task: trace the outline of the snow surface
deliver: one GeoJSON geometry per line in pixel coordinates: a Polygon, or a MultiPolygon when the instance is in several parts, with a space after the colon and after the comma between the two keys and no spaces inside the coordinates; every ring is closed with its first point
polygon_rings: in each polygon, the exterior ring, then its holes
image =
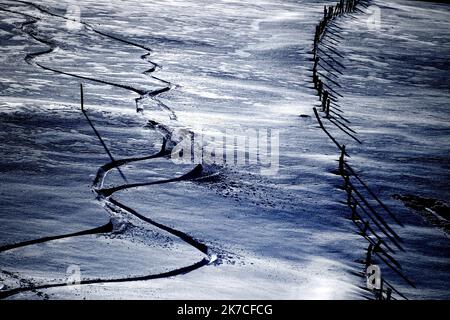
{"type": "MultiPolygon", "coordinates": [[[[318,104],[311,82],[311,50],[315,25],[322,16],[324,2],[300,1],[158,1],[77,1],[83,21],[105,33],[152,49],[150,56],[146,50],[99,34],[84,25],[68,29],[67,21],[19,1],[0,0],[0,7],[41,18],[37,23],[26,26],[56,46],[52,53],[38,56],[28,65],[25,55],[49,49],[19,28],[28,19],[20,14],[0,10],[0,59],[1,177],[0,245],[95,228],[113,219],[115,230],[111,233],[67,238],[0,252],[0,282],[11,288],[65,282],[67,267],[79,265],[82,279],[116,279],[164,273],[194,264],[206,255],[172,234],[133,216],[108,210],[90,189],[99,168],[110,160],[79,108],[79,81],[84,82],[85,110],[116,159],[157,154],[163,142],[160,132],[148,124],[149,119],[169,129],[182,128],[213,135],[228,129],[271,129],[280,131],[279,171],[273,176],[264,176],[256,166],[205,166],[206,174],[216,173],[218,178],[149,185],[116,192],[113,197],[151,220],[186,233],[209,247],[208,259],[217,254],[218,260],[185,274],[151,280],[66,286],[22,292],[9,299],[125,299],[227,299],[352,299],[373,298],[363,288],[366,280],[360,276],[367,243],[350,220],[340,177],[335,174],[339,152],[318,126],[311,108],[318,104]],[[172,88],[153,99],[145,98],[137,103],[144,113],[136,113],[137,92],[157,90],[168,86],[172,88]],[[106,82],[102,83],[43,70],[40,66],[106,82]],[[157,63],[155,73],[143,74],[157,63]]],[[[355,13],[335,22],[343,39],[336,48],[344,54],[339,103],[362,145],[357,143],[324,120],[325,125],[349,150],[351,164],[406,226],[396,228],[406,250],[395,254],[406,274],[418,285],[416,290],[385,268],[389,282],[409,298],[449,298],[449,245],[446,234],[391,197],[395,193],[412,193],[449,201],[448,77],[449,31],[449,7],[444,4],[372,1],[381,8],[381,32],[366,29],[364,13],[355,13]]],[[[120,168],[130,184],[174,178],[192,170],[193,164],[176,164],[164,157],[130,163],[120,168]]],[[[45,0],[38,3],[58,15],[65,15],[71,2],[45,0]]],[[[117,169],[105,176],[105,187],[125,184],[117,169]]]]}

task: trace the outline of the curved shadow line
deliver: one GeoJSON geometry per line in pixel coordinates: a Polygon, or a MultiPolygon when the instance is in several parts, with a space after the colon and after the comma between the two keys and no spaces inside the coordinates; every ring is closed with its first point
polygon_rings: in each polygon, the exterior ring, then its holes
{"type": "MultiPolygon", "coordinates": [[[[154,221],[140,214],[136,211],[111,198],[106,198],[106,202],[116,206],[125,211],[151,224],[176,236],[208,256],[200,261],[189,266],[163,273],[152,275],[114,279],[99,279],[83,280],[78,284],[87,284],[117,282],[139,281],[173,276],[183,274],[195,270],[212,262],[212,256],[207,246],[187,234],[154,221]]],[[[118,168],[120,172],[119,166],[135,161],[139,161],[159,157],[166,155],[166,142],[165,138],[160,152],[154,155],[144,157],[124,159],[118,161],[114,159],[84,109],[82,107],[82,111],[90,125],[101,142],[112,161],[99,169],[93,184],[94,186],[101,180],[101,185],[109,170],[113,168],[118,168]]],[[[154,97],[171,89],[171,86],[148,92],[143,92],[132,87],[111,83],[101,80],[82,76],[57,70],[34,62],[40,68],[60,74],[110,85],[133,91],[141,95],[140,97],[136,99],[136,103],[148,96],[154,97]]],[[[3,246],[3,251],[34,244],[65,238],[103,232],[111,232],[113,227],[111,220],[107,225],[96,228],[75,233],[57,236],[40,238],[16,244],[3,246]]],[[[32,60],[41,55],[49,54],[57,47],[48,40],[40,38],[32,32],[26,32],[25,27],[32,24],[37,23],[40,19],[30,15],[0,7],[0,10],[6,11],[22,15],[32,19],[23,23],[20,29],[37,41],[47,45],[51,48],[37,53],[28,54],[25,58],[26,62],[30,64],[32,60]]],[[[198,165],[186,174],[177,178],[149,183],[125,185],[120,187],[115,191],[109,192],[110,195],[116,191],[143,185],[158,184],[191,179],[196,177],[200,174],[202,169],[201,165],[198,165]]],[[[49,284],[38,286],[28,286],[0,292],[0,299],[22,292],[57,287],[66,286],[68,283],[60,283],[56,284],[49,284]]],[[[151,50],[141,45],[106,34],[95,29],[87,23],[81,22],[93,31],[104,36],[147,50],[149,53],[140,57],[149,61],[147,58],[151,50]]],[[[32,3],[24,1],[16,1],[30,5],[45,13],[62,18],[67,19],[42,8],[32,3]]],[[[148,74],[156,70],[157,64],[151,62],[154,66],[143,73],[148,74]]],[[[166,106],[158,100],[157,100],[160,104],[166,106]]],[[[125,176],[121,173],[123,176],[126,182],[125,176]]],[[[166,83],[170,82],[162,80],[166,83]]]]}
{"type": "Polygon", "coordinates": [[[18,243],[5,245],[0,247],[0,252],[3,252],[14,249],[31,245],[47,242],[55,240],[86,235],[100,234],[105,233],[109,233],[113,231],[113,226],[111,220],[108,223],[102,226],[87,230],[71,233],[61,235],[45,237],[40,238],[26,241],[18,243]]]}
{"type": "Polygon", "coordinates": [[[189,273],[209,264],[211,262],[205,258],[200,261],[188,266],[162,273],[143,276],[128,277],[111,279],[93,279],[81,280],[80,282],[72,284],[67,282],[63,283],[46,284],[42,285],[24,287],[16,288],[11,290],[5,291],[0,291],[0,299],[4,299],[11,296],[21,293],[30,291],[47,289],[59,287],[68,287],[82,285],[112,283],[134,282],[139,281],[145,281],[172,277],[189,273]]]}

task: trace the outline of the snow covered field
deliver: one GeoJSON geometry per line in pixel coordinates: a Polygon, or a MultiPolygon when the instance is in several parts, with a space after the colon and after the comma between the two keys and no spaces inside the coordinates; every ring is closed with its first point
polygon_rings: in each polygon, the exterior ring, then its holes
{"type": "MultiPolygon", "coordinates": [[[[312,108],[319,103],[311,82],[311,51],[315,28],[329,2],[257,0],[246,3],[231,1],[40,1],[37,6],[25,1],[0,0],[0,138],[0,176],[0,291],[9,299],[229,299],[373,299],[361,274],[368,244],[351,221],[341,177],[335,174],[339,152],[317,124],[312,108]],[[216,138],[226,131],[267,130],[279,135],[278,159],[271,157],[273,174],[267,176],[259,165],[203,164],[201,173],[196,163],[173,163],[169,151],[179,140],[180,129],[216,138]],[[110,167],[108,172],[98,169],[111,162],[111,158],[130,160],[110,167]],[[83,82],[85,115],[80,108],[79,82],[83,82]],[[36,239],[41,241],[11,249],[6,246],[36,239]],[[67,281],[80,281],[82,285],[66,286],[67,281]],[[105,145],[101,143],[90,124],[94,126],[105,145]],[[56,236],[60,239],[41,239],[56,236]]],[[[375,0],[361,5],[361,10],[338,19],[322,43],[330,48],[322,73],[334,81],[342,113],[361,145],[324,118],[325,127],[347,148],[351,165],[405,226],[392,225],[405,248],[395,254],[404,274],[415,283],[415,289],[380,262],[387,281],[409,299],[449,298],[450,254],[448,237],[439,218],[437,223],[391,196],[412,195],[449,202],[449,100],[450,9],[446,4],[400,1],[388,2],[375,0]],[[366,8],[380,9],[379,29],[366,25],[373,12],[366,8]]]]}

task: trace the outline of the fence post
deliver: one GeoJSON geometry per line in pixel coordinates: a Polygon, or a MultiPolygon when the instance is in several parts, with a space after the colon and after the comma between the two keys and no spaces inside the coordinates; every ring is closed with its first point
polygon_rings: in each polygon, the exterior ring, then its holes
{"type": "Polygon", "coordinates": [[[382,277],[380,280],[379,298],[379,300],[383,300],[383,292],[384,282],[382,277]]]}
{"type": "Polygon", "coordinates": [[[358,218],[356,214],[356,210],[357,204],[356,202],[353,202],[350,206],[352,213],[351,220],[355,222],[355,221],[359,219],[358,218]]]}
{"type": "Polygon", "coordinates": [[[318,90],[319,100],[323,100],[322,99],[323,83],[322,82],[319,78],[318,83],[318,90]]]}
{"type": "Polygon", "coordinates": [[[325,112],[326,110],[326,104],[329,94],[330,93],[326,90],[324,90],[322,97],[322,111],[325,112]]]}
{"type": "Polygon", "coordinates": [[[326,117],[329,118],[330,116],[330,106],[331,100],[329,97],[326,102],[326,117]]]}
{"type": "Polygon", "coordinates": [[[392,290],[391,288],[387,288],[386,293],[386,300],[390,301],[391,300],[392,290]]]}
{"type": "Polygon", "coordinates": [[[379,252],[380,250],[381,242],[380,238],[374,247],[373,250],[375,252],[379,252]]]}
{"type": "Polygon", "coordinates": [[[80,83],[80,93],[81,107],[81,111],[84,112],[84,100],[83,85],[84,84],[80,83]]]}
{"type": "MultiPolygon", "coordinates": [[[[369,226],[369,222],[367,221],[365,221],[364,224],[363,231],[362,229],[362,234],[363,236],[367,234],[367,231],[369,226]]],[[[370,246],[371,252],[373,248],[373,247],[372,243],[370,246]]]]}
{"type": "Polygon", "coordinates": [[[344,189],[347,190],[350,188],[349,183],[349,178],[348,173],[347,175],[344,171],[343,175],[344,181],[344,189]]]}
{"type": "Polygon", "coordinates": [[[350,205],[351,205],[352,201],[352,189],[353,188],[349,187],[347,189],[347,204],[350,205]]]}
{"type": "Polygon", "coordinates": [[[342,145],[341,149],[341,153],[339,159],[339,172],[342,176],[344,173],[344,168],[345,154],[346,146],[344,145],[342,145]]]}
{"type": "Polygon", "coordinates": [[[366,263],[366,268],[372,264],[372,246],[373,248],[372,244],[369,244],[367,251],[365,265],[366,263]]]}

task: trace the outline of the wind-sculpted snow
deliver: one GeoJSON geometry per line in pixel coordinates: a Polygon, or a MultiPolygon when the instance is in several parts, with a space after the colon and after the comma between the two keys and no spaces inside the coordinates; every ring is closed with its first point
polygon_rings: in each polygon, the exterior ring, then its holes
{"type": "MultiPolygon", "coordinates": [[[[0,70],[1,159],[0,164],[2,201],[0,219],[0,284],[7,286],[1,293],[11,299],[70,298],[195,298],[199,299],[224,298],[316,298],[323,299],[372,298],[365,290],[359,261],[366,251],[367,243],[349,222],[347,205],[342,203],[341,180],[335,173],[337,166],[336,148],[318,127],[311,109],[318,101],[310,81],[311,67],[310,52],[315,26],[323,14],[323,4],[314,2],[261,0],[245,3],[238,1],[91,1],[64,2],[49,0],[36,2],[1,0],[0,5],[0,70]],[[257,165],[174,163],[170,154],[177,142],[179,129],[208,136],[219,136],[228,129],[245,130],[272,129],[280,133],[279,166],[276,175],[264,176],[257,165]],[[75,266],[80,267],[81,283],[67,286],[69,272],[75,266]],[[80,81],[84,90],[84,110],[80,108],[80,81]],[[80,21],[72,14],[78,6],[80,21]]],[[[323,67],[340,77],[323,72],[335,90],[333,120],[342,129],[327,125],[340,142],[344,137],[370,151],[371,143],[347,101],[352,98],[347,82],[357,68],[357,61],[349,65],[342,47],[352,34],[344,28],[355,19],[348,17],[325,42],[323,67]]],[[[381,187],[355,165],[356,170],[378,196],[381,187]]],[[[406,251],[410,256],[390,255],[392,264],[404,264],[416,251],[406,251]]],[[[434,296],[426,289],[404,291],[407,297],[434,296]]],[[[403,241],[399,245],[406,248],[413,235],[394,228],[403,241]]],[[[429,238],[445,242],[428,229],[422,229],[429,233],[429,238]]],[[[417,281],[417,272],[408,271],[408,276],[417,281]]],[[[398,253],[396,245],[386,241],[390,249],[398,253]]],[[[418,264],[428,271],[429,265],[422,262],[418,264]]],[[[359,154],[351,149],[352,160],[359,154]]],[[[362,53],[359,62],[368,61],[362,53]]],[[[398,219],[405,223],[405,213],[398,219]]]]}
{"type": "MultiPolygon", "coordinates": [[[[93,151],[77,160],[90,165],[79,166],[86,171],[101,167],[97,175],[89,174],[100,196],[100,203],[105,205],[112,218],[113,230],[94,237],[83,234],[70,238],[82,230],[91,230],[107,221],[91,226],[101,215],[87,206],[93,213],[79,221],[78,227],[53,209],[47,214],[55,220],[55,228],[20,228],[31,230],[29,236],[20,238],[13,228],[5,245],[39,239],[47,242],[6,251],[1,255],[4,266],[18,275],[5,270],[3,278],[13,297],[22,297],[39,288],[47,293],[63,290],[64,294],[53,297],[75,296],[86,289],[94,297],[98,289],[108,290],[109,285],[92,286],[99,281],[154,279],[140,292],[140,297],[182,295],[196,286],[200,296],[209,294],[210,287],[220,297],[234,295],[237,288],[251,282],[260,285],[247,292],[239,291],[242,296],[256,294],[262,297],[269,297],[289,280],[295,284],[283,293],[286,297],[304,296],[300,287],[311,288],[305,292],[311,297],[346,296],[353,291],[351,281],[342,280],[353,276],[342,270],[349,268],[333,252],[330,256],[325,244],[347,236],[339,227],[331,226],[331,230],[316,232],[313,220],[322,220],[312,213],[317,209],[305,210],[308,219],[298,220],[292,196],[303,198],[307,189],[300,186],[292,188],[290,166],[298,162],[292,149],[282,153],[288,159],[280,177],[265,179],[244,168],[202,167],[213,176],[196,180],[194,188],[189,181],[198,174],[199,166],[173,164],[166,156],[171,147],[170,132],[177,127],[202,130],[197,124],[211,124],[211,133],[231,126],[264,127],[272,122],[277,129],[286,128],[286,122],[296,118],[293,106],[309,96],[298,91],[299,85],[294,78],[281,80],[274,76],[273,58],[289,47],[290,63],[296,66],[295,46],[270,45],[270,31],[265,28],[286,19],[293,25],[310,23],[302,20],[303,14],[285,14],[294,4],[274,5],[273,11],[279,19],[268,19],[264,8],[253,7],[253,17],[243,23],[232,19],[227,24],[237,23],[241,29],[248,27],[254,35],[262,32],[255,41],[250,33],[245,39],[263,44],[246,49],[254,52],[250,56],[236,47],[222,48],[216,43],[203,44],[198,41],[136,36],[119,32],[110,23],[117,11],[112,10],[98,33],[86,26],[78,31],[65,30],[63,20],[53,14],[65,14],[57,7],[44,7],[9,1],[5,13],[14,25],[8,30],[18,36],[7,39],[19,43],[27,54],[17,57],[17,66],[9,79],[20,79],[23,73],[31,85],[49,79],[43,96],[43,86],[15,93],[9,84],[4,93],[8,95],[22,95],[21,100],[10,97],[4,100],[4,106],[14,110],[16,100],[21,106],[28,96],[30,114],[38,114],[61,121],[70,115],[76,122],[66,124],[71,134],[88,141],[81,143],[93,151]],[[189,235],[203,239],[219,255],[220,267],[201,268],[202,272],[194,272],[194,280],[186,273],[177,281],[168,268],[174,265],[175,274],[190,271],[205,264],[211,252],[189,235]],[[65,287],[65,272],[71,261],[80,266],[84,286],[65,287]],[[32,99],[42,102],[42,98],[65,103],[64,111],[56,113],[49,107],[39,112],[32,99]],[[142,90],[158,93],[138,102],[139,112],[137,120],[133,120],[129,102],[143,94],[142,90]],[[147,63],[148,59],[159,61],[136,69],[131,80],[124,76],[137,61],[147,63]],[[85,120],[79,106],[79,81],[84,81],[85,120]],[[39,260],[26,258],[31,247],[37,247],[39,260]],[[313,244],[324,243],[322,249],[303,244],[304,240],[312,237],[313,244]],[[92,252],[79,251],[77,243],[83,245],[91,242],[92,252]],[[168,289],[153,291],[166,276],[168,289]],[[143,73],[150,81],[143,87],[136,76],[143,73]],[[322,270],[331,276],[310,277],[314,270],[322,270]],[[202,50],[211,51],[211,60],[200,59],[202,50]],[[152,73],[164,66],[164,75],[156,78],[152,73]],[[150,53],[146,50],[149,45],[165,45],[150,53]],[[143,123],[142,128],[151,136],[143,138],[137,123],[143,123]],[[131,258],[125,247],[131,247],[138,257],[131,258]],[[99,42],[91,48],[83,44],[93,39],[99,42]],[[136,51],[131,43],[148,43],[136,51]],[[232,110],[242,110],[242,117],[236,119],[232,110]],[[109,54],[116,57],[112,65],[105,57],[109,54]],[[103,259],[111,268],[98,267],[103,259]],[[117,256],[109,254],[108,247],[115,248],[117,256]],[[292,242],[285,242],[279,233],[285,234],[292,242]],[[142,278],[143,270],[150,270],[148,278],[142,278]],[[143,260],[151,265],[150,269],[137,261],[143,260]],[[157,247],[168,245],[166,254],[157,247]],[[190,250],[176,239],[193,246],[190,250]],[[63,224],[68,231],[57,232],[63,224]],[[210,63],[222,66],[219,72],[210,63]],[[26,56],[30,66],[22,65],[26,56]],[[300,260],[304,268],[294,267],[300,260]],[[194,166],[197,170],[184,177],[194,166]],[[183,85],[171,86],[179,80],[183,85]],[[158,95],[166,87],[172,89],[158,95]],[[106,243],[101,239],[117,239],[106,243]],[[345,289],[334,291],[335,285],[345,289]],[[224,65],[219,60],[224,58],[228,60],[224,65]],[[261,242],[262,229],[266,240],[261,242]],[[170,104],[160,97],[170,98],[170,104]],[[158,233],[170,234],[161,238],[158,233]],[[216,81],[204,80],[212,76],[216,81]],[[268,274],[278,275],[277,280],[268,274]],[[255,107],[265,111],[251,110],[255,107]],[[48,238],[57,235],[62,238],[48,238]]],[[[306,166],[302,163],[302,181],[316,181],[317,170],[307,167],[316,161],[309,152],[304,152],[306,166]]],[[[12,112],[3,116],[19,124],[21,113],[12,112]]],[[[31,143],[25,158],[34,159],[32,150],[40,147],[31,143]]],[[[290,28],[282,31],[286,40],[295,32],[290,28]]],[[[66,175],[75,177],[74,167],[66,167],[66,175]]],[[[9,217],[4,227],[17,226],[9,217]]],[[[69,189],[73,189],[79,179],[71,179],[69,189]]],[[[30,203],[40,203],[31,192],[30,203]]],[[[62,204],[72,202],[62,193],[62,204]]],[[[137,29],[152,30],[147,26],[137,24],[137,29]]],[[[51,129],[43,122],[42,134],[51,129]]],[[[66,218],[77,217],[68,209],[66,218]]],[[[46,210],[56,203],[52,200],[46,205],[46,210]]],[[[311,123],[308,129],[312,135],[315,129],[311,123]]],[[[305,199],[314,199],[314,190],[305,199]]],[[[291,125],[288,130],[296,133],[296,127],[291,125]]],[[[291,140],[285,146],[294,146],[291,140]]],[[[48,135],[49,142],[56,138],[48,135]]]]}
{"type": "MultiPolygon", "coordinates": [[[[366,237],[373,249],[377,242],[387,246],[370,226],[374,225],[400,249],[396,262],[389,257],[377,256],[389,267],[383,272],[385,277],[400,277],[403,281],[387,281],[388,287],[404,298],[417,295],[413,288],[421,286],[430,288],[432,297],[443,297],[447,295],[443,286],[448,276],[446,272],[421,274],[418,270],[426,264],[433,270],[445,270],[448,258],[448,250],[444,249],[446,240],[439,231],[417,230],[417,216],[406,214],[404,209],[390,197],[397,190],[410,193],[431,193],[443,199],[448,197],[448,188],[442,184],[449,171],[444,169],[448,156],[441,153],[449,148],[443,140],[447,137],[448,125],[431,119],[443,114],[441,107],[449,97],[441,85],[448,76],[448,68],[443,66],[440,53],[435,52],[436,46],[444,54],[449,50],[444,41],[450,36],[446,24],[449,11],[443,8],[438,11],[401,2],[386,5],[376,0],[367,11],[359,10],[362,15],[359,19],[330,19],[321,35],[317,52],[315,87],[321,93],[323,111],[327,114],[322,121],[315,109],[319,124],[340,150],[342,159],[348,157],[345,161],[338,161],[344,166],[336,171],[344,177],[347,202],[352,210],[352,221],[361,224],[367,215],[371,221],[358,229],[364,237],[368,227],[376,242],[366,237]],[[398,223],[390,228],[384,221],[378,221],[376,207],[398,223]],[[386,205],[360,177],[362,174],[386,200],[386,205]],[[380,9],[383,15],[374,17],[376,25],[369,28],[367,24],[380,9]],[[429,252],[442,245],[442,251],[433,253],[434,258],[430,261],[429,252]],[[419,237],[421,242],[428,238],[429,246],[421,247],[416,241],[419,237]],[[329,107],[324,107],[325,90],[330,97],[329,107]],[[428,184],[426,190],[418,190],[418,181],[428,184]],[[430,40],[425,40],[432,32],[440,35],[430,40]],[[429,136],[433,137],[431,144],[424,141],[429,136]],[[366,121],[380,119],[377,125],[366,121]],[[403,51],[406,46],[415,56],[403,51]],[[417,159],[410,159],[412,153],[417,154],[417,159]],[[336,116],[348,123],[350,127],[342,123],[336,116]],[[441,69],[429,67],[438,64],[441,69]],[[386,257],[397,266],[391,266],[386,257]],[[353,169],[353,163],[357,164],[358,169],[353,169]],[[360,209],[362,216],[355,213],[360,209]],[[322,122],[329,124],[326,129],[322,122]],[[400,246],[397,239],[404,243],[400,246]]],[[[436,221],[435,217],[429,221],[436,221]]]]}
{"type": "MultiPolygon", "coordinates": [[[[101,188],[108,171],[115,168],[120,171],[123,179],[128,182],[120,170],[120,166],[132,162],[167,156],[170,150],[166,151],[167,145],[174,145],[171,136],[165,135],[162,141],[162,148],[160,152],[152,156],[124,159],[117,161],[114,158],[82,105],[81,111],[112,161],[109,165],[102,166],[95,179],[93,189],[99,196],[99,200],[105,202],[105,208],[117,215],[122,211],[140,219],[179,238],[200,251],[207,256],[204,259],[191,265],[163,273],[110,279],[105,278],[89,279],[83,279],[77,282],[78,285],[85,284],[130,281],[139,281],[174,276],[192,271],[207,264],[215,259],[213,255],[206,246],[185,233],[156,222],[145,217],[129,207],[111,198],[115,191],[132,188],[141,185],[166,183],[191,179],[198,177],[201,173],[201,166],[197,166],[190,172],[180,177],[171,179],[132,185],[124,185],[111,190],[101,188]]],[[[55,52],[59,54],[61,50],[57,39],[48,40],[49,35],[43,36],[41,30],[36,30],[33,26],[41,20],[41,18],[6,8],[0,7],[3,11],[24,16],[29,20],[20,24],[19,29],[35,40],[49,47],[49,49],[26,55],[25,61],[30,64],[55,73],[80,79],[109,85],[131,91],[141,95],[135,100],[138,111],[142,110],[141,101],[147,98],[154,98],[159,94],[170,89],[171,83],[154,77],[150,74],[155,71],[157,65],[147,58],[151,54],[149,49],[126,40],[97,31],[87,23],[82,24],[93,32],[114,41],[118,41],[148,51],[140,57],[152,65],[151,69],[146,70],[143,74],[167,86],[162,88],[146,91],[127,85],[92,77],[88,75],[78,74],[58,68],[50,67],[35,61],[42,56],[52,54],[51,63],[62,63],[53,56],[55,52]]],[[[96,228],[73,233],[54,236],[50,236],[2,246],[0,248],[1,252],[46,242],[92,234],[110,233],[115,231],[111,221],[106,225],[96,228]]],[[[36,284],[1,291],[1,297],[5,297],[26,291],[43,289],[61,286],[67,286],[67,281],[58,283],[36,284]]],[[[20,2],[35,8],[40,12],[63,20],[67,19],[30,2],[20,2]]],[[[171,119],[175,119],[174,114],[170,109],[166,107],[171,113],[171,119]]],[[[64,42],[64,47],[70,47],[70,43],[64,42]]],[[[80,97],[83,101],[83,92],[80,97]]],[[[158,101],[160,105],[164,104],[158,101]]]]}

